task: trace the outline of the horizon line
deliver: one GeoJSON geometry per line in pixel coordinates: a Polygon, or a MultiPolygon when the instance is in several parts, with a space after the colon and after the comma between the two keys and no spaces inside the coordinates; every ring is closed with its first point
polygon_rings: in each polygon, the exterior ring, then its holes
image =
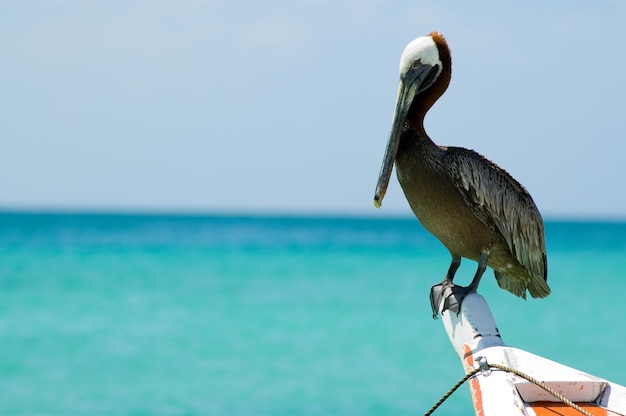
{"type": "MultiPolygon", "coordinates": [[[[185,217],[185,216],[206,217],[274,218],[307,218],[393,220],[418,220],[410,211],[389,210],[382,212],[373,208],[371,213],[363,211],[335,210],[270,209],[213,208],[205,207],[201,208],[161,207],[106,207],[84,206],[14,206],[0,204],[0,214],[53,215],[79,215],[162,216],[185,217]]],[[[542,215],[545,222],[626,222],[626,215],[592,213],[588,214],[573,213],[547,213],[542,215]]]]}

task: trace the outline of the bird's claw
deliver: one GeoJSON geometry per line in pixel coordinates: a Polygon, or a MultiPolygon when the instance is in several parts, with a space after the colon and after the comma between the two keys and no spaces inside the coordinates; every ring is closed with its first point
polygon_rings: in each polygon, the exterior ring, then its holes
{"type": "Polygon", "coordinates": [[[458,314],[459,315],[462,302],[467,295],[476,291],[471,287],[465,287],[456,285],[446,278],[440,283],[432,286],[430,293],[430,300],[433,313],[433,319],[437,319],[439,313],[439,309],[443,299],[443,305],[441,311],[442,315],[447,309],[458,314]]]}

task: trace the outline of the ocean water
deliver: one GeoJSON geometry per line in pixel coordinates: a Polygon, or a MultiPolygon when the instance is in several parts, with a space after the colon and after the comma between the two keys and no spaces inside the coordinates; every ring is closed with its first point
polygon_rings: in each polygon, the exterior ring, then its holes
{"type": "MultiPolygon", "coordinates": [[[[0,415],[421,415],[464,374],[439,320],[432,320],[428,298],[429,286],[441,280],[449,264],[449,253],[413,219],[386,219],[5,213],[0,214],[0,415]]],[[[546,300],[521,300],[497,288],[491,270],[486,273],[479,290],[491,306],[505,342],[621,384],[626,384],[626,307],[626,223],[548,221],[546,227],[551,294],[546,300]]],[[[435,414],[448,415],[473,415],[468,387],[463,385],[435,414]]],[[[477,264],[465,259],[457,275],[457,283],[468,284],[477,264]]]]}

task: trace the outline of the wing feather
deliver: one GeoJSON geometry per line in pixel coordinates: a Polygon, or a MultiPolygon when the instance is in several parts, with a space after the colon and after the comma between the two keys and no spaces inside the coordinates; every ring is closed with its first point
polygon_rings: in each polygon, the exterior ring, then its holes
{"type": "Polygon", "coordinates": [[[503,169],[474,151],[456,147],[448,147],[446,153],[446,163],[448,174],[478,218],[494,230],[500,233],[506,242],[512,255],[529,271],[535,281],[539,278],[544,282],[535,282],[537,293],[533,293],[532,281],[529,289],[533,296],[546,297],[550,290],[545,283],[547,279],[547,266],[543,220],[532,198],[525,188],[503,169]]]}

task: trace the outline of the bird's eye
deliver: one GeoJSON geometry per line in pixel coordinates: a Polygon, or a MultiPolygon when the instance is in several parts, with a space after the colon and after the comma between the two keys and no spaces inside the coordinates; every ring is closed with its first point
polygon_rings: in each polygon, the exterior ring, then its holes
{"type": "Polygon", "coordinates": [[[420,68],[421,62],[418,60],[414,61],[413,61],[411,66],[413,70],[414,69],[417,69],[419,66],[420,68]]]}

